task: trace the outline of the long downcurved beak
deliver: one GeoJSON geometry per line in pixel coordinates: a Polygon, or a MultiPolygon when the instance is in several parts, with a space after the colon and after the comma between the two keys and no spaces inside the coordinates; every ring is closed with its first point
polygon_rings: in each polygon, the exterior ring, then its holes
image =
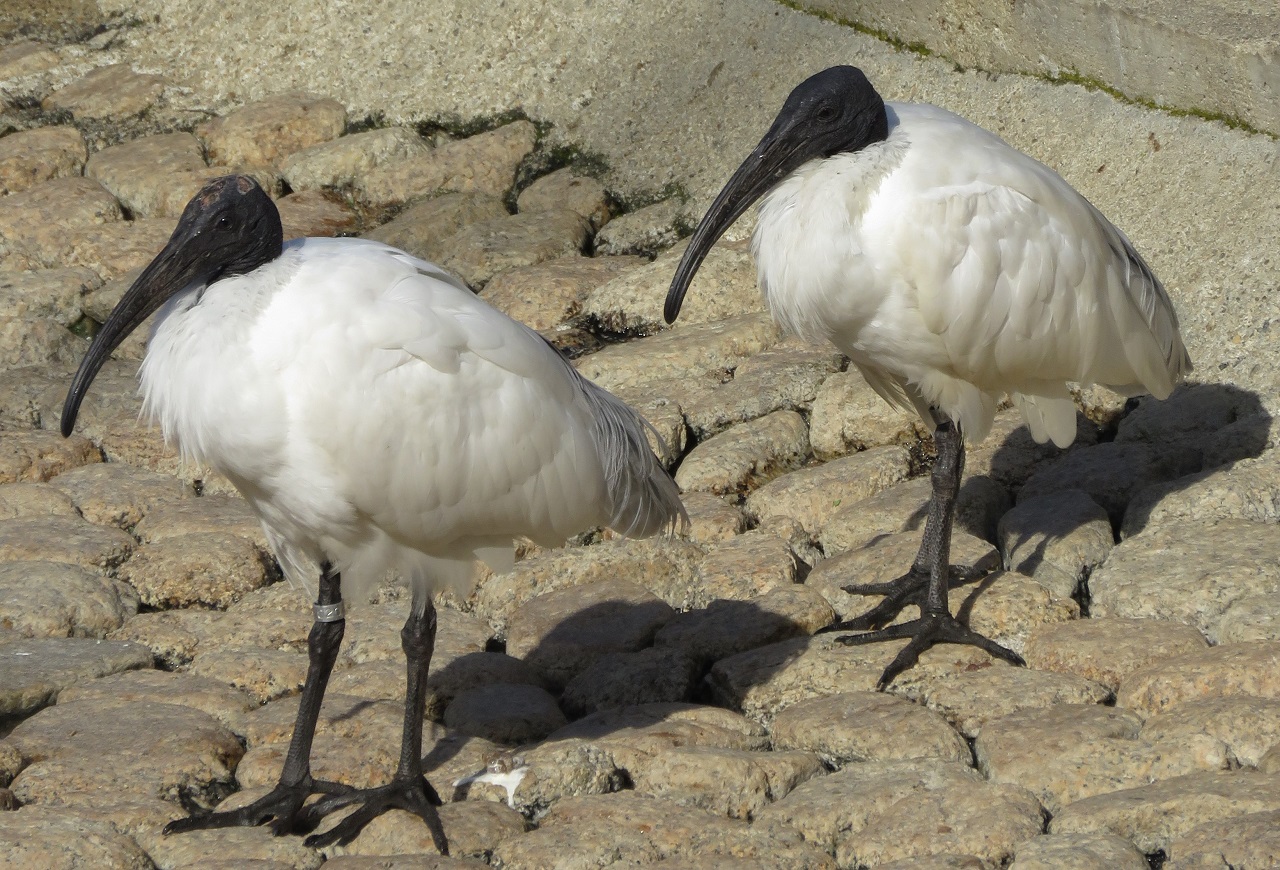
{"type": "Polygon", "coordinates": [[[713,245],[742,214],[781,179],[809,158],[801,154],[803,144],[775,124],[727,182],[697,226],[675,273],[665,302],[664,317],[668,325],[676,320],[691,281],[713,245]]]}
{"type": "Polygon", "coordinates": [[[196,265],[189,256],[184,256],[176,232],[162,251],[142,272],[114,308],[94,338],[74,377],[64,404],[61,420],[61,433],[65,438],[72,433],[80,406],[93,380],[111,354],[127,336],[160,307],[172,295],[190,284],[196,277],[196,265]]]}

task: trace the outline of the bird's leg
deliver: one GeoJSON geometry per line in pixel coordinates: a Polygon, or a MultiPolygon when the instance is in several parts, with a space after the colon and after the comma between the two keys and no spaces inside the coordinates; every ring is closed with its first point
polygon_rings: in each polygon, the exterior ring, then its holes
{"type": "Polygon", "coordinates": [[[849,594],[885,596],[876,606],[858,616],[823,628],[823,632],[878,629],[888,624],[908,605],[916,605],[924,611],[934,565],[941,551],[948,587],[961,580],[948,565],[951,519],[964,465],[963,442],[954,424],[938,416],[934,436],[938,454],[932,472],[933,490],[921,545],[909,571],[895,580],[883,583],[846,585],[840,588],[849,594]],[[942,431],[956,435],[960,451],[953,464],[950,457],[944,455],[943,444],[949,436],[942,431]],[[940,487],[951,492],[946,502],[939,498],[940,487]]]}
{"type": "Polygon", "coordinates": [[[413,609],[401,633],[403,649],[406,657],[407,689],[401,751],[397,770],[391,781],[384,786],[353,791],[321,799],[307,809],[308,816],[317,819],[337,809],[355,803],[360,807],[328,831],[308,837],[306,844],[317,847],[351,842],[370,821],[389,809],[398,808],[414,813],[423,819],[429,829],[435,846],[442,855],[448,855],[448,845],[436,807],[442,804],[438,794],[424,776],[422,766],[422,743],[424,714],[427,695],[427,676],[434,645],[437,621],[435,609],[427,596],[415,593],[413,609]]]}
{"type": "Polygon", "coordinates": [[[316,618],[308,638],[309,665],[290,744],[279,781],[270,793],[239,809],[179,819],[169,823],[164,830],[166,834],[199,829],[260,825],[270,820],[275,834],[282,835],[294,830],[303,803],[312,793],[335,794],[347,791],[351,788],[337,783],[313,780],[309,759],[323,697],[339,651],[345,628],[339,575],[327,563],[323,566],[315,608],[316,618]]]}
{"type": "Polygon", "coordinates": [[[923,540],[913,573],[920,568],[922,560],[927,567],[927,587],[919,619],[863,634],[844,636],[837,639],[846,645],[858,645],[893,639],[910,638],[910,642],[885,669],[877,684],[882,689],[900,673],[915,664],[922,652],[938,643],[959,643],[977,646],[992,655],[1017,664],[1025,664],[1019,655],[962,624],[950,614],[948,598],[950,579],[949,553],[955,501],[958,493],[964,465],[964,446],[960,430],[950,421],[942,421],[934,431],[937,456],[932,473],[933,492],[923,540]]]}

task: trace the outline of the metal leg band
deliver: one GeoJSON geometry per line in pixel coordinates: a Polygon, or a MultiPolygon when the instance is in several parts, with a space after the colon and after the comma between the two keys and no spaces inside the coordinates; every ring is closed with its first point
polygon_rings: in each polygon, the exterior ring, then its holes
{"type": "Polygon", "coordinates": [[[340,621],[345,618],[345,611],[344,602],[340,601],[332,604],[317,604],[313,605],[316,622],[326,623],[340,621]]]}

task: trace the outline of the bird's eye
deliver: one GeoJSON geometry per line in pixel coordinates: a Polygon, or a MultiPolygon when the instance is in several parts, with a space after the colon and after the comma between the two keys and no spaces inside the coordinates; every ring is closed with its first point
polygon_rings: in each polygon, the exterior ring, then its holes
{"type": "Polygon", "coordinates": [[[836,109],[829,104],[825,104],[818,109],[815,117],[820,121],[825,122],[829,122],[834,120],[837,114],[836,109]]]}
{"type": "Polygon", "coordinates": [[[216,222],[216,227],[221,230],[227,230],[231,228],[232,224],[231,219],[225,215],[219,217],[216,222]]]}

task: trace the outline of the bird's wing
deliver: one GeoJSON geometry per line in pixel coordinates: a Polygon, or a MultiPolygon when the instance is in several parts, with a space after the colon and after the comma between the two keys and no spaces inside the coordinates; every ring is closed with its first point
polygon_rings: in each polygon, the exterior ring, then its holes
{"type": "Polygon", "coordinates": [[[1038,394],[1050,383],[1065,380],[1142,387],[1160,397],[1167,395],[1177,377],[1189,368],[1172,305],[1162,286],[1117,228],[1051,170],[1027,158],[994,178],[938,187],[922,193],[916,200],[918,212],[906,231],[915,235],[915,253],[909,266],[926,327],[942,339],[955,376],[996,392],[1007,390],[1038,394]]]}
{"type": "Polygon", "coordinates": [[[595,525],[616,524],[624,531],[644,535],[670,523],[680,510],[675,488],[646,445],[642,421],[630,408],[585,380],[538,334],[498,312],[434,266],[390,248],[374,246],[356,275],[328,283],[350,298],[345,319],[331,326],[328,393],[337,401],[314,401],[313,408],[333,407],[343,419],[311,422],[305,425],[324,446],[355,509],[404,546],[443,549],[448,542],[494,542],[520,534],[550,544],[595,525]]]}

